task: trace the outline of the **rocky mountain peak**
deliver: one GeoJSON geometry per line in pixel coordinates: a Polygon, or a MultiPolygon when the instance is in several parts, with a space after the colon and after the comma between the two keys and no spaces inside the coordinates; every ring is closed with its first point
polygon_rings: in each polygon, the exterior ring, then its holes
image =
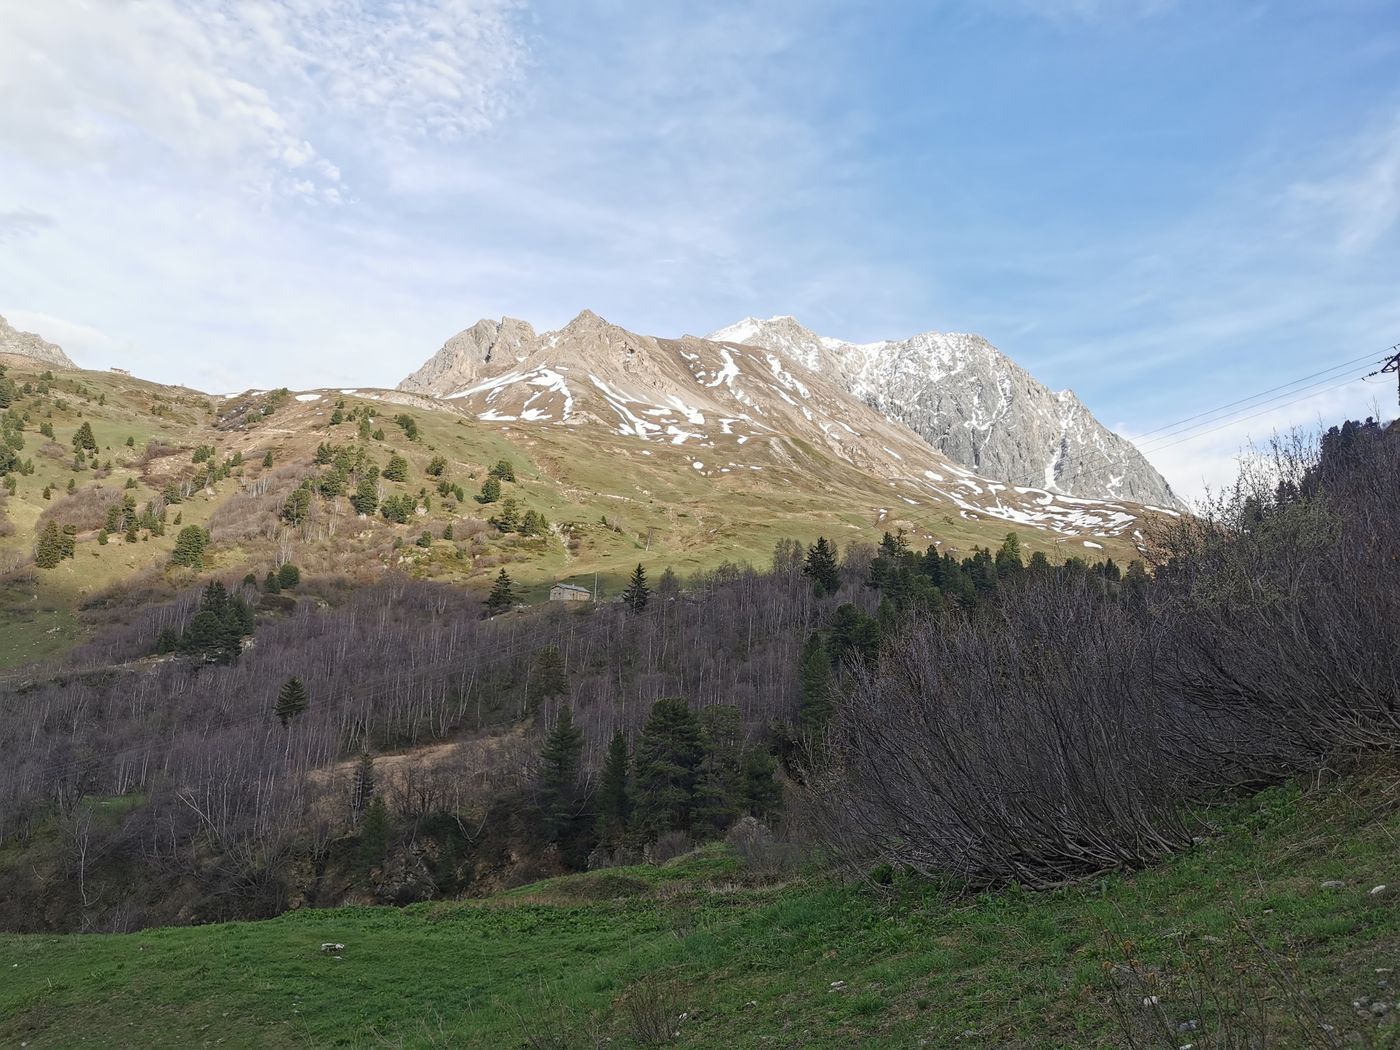
{"type": "Polygon", "coordinates": [[[1052,392],[980,335],[929,331],[905,339],[859,344],[815,334],[790,317],[778,316],[763,321],[750,317],[708,336],[712,340],[764,347],[829,378],[890,418],[902,422],[951,459],[981,474],[1019,486],[1035,486],[1082,497],[1122,499],[1171,508],[1182,506],[1168,484],[1132,444],[1099,423],[1071,390],[1052,392]]]}
{"type": "Polygon", "coordinates": [[[61,347],[44,339],[35,333],[20,331],[11,326],[4,317],[0,315],[0,354],[11,354],[31,358],[52,366],[69,369],[77,368],[61,347]]]}

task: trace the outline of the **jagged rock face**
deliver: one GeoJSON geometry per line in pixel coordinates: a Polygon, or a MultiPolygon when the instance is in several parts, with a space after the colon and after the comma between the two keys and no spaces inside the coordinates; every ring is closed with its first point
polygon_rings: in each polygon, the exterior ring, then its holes
{"type": "Polygon", "coordinates": [[[747,477],[851,478],[851,471],[873,486],[870,513],[877,524],[893,528],[929,514],[973,520],[991,519],[1075,538],[1088,550],[1102,549],[1101,538],[1134,535],[1142,511],[1124,500],[1092,501],[1029,485],[1020,489],[964,468],[906,426],[852,393],[856,375],[832,372],[823,353],[694,338],[662,339],[630,332],[585,311],[562,330],[537,334],[522,322],[482,322],[450,341],[430,362],[400,384],[400,391],[420,390],[475,421],[514,431],[569,432],[596,447],[628,447],[626,454],[675,460],[688,477],[725,487],[747,477]]]}
{"type": "Polygon", "coordinates": [[[58,345],[48,342],[36,334],[17,330],[11,326],[4,317],[0,315],[0,354],[11,354],[31,358],[52,366],[67,369],[75,369],[75,365],[58,345]]]}
{"type": "Polygon", "coordinates": [[[951,459],[984,475],[1022,486],[1033,486],[1085,497],[1128,500],[1149,505],[1178,508],[1182,505],[1167,483],[1130,442],[1102,426],[1071,391],[1051,391],[987,341],[975,335],[928,332],[900,341],[856,344],[816,335],[788,316],[764,320],[750,318],[708,336],[714,341],[766,347],[829,377],[879,411],[907,425],[951,459]]]}
{"type": "Polygon", "coordinates": [[[504,316],[499,322],[483,319],[449,339],[433,357],[398,385],[400,390],[440,397],[447,397],[470,385],[494,366],[506,365],[524,356],[534,349],[538,339],[530,323],[504,316]]]}

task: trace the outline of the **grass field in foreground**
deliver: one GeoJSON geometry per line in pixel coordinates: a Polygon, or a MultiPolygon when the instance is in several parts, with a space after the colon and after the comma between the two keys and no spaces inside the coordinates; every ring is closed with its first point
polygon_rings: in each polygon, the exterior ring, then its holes
{"type": "Polygon", "coordinates": [[[1197,1034],[1167,1041],[1206,1047],[1211,1011],[1192,999],[1205,974],[1256,986],[1248,1000],[1281,1026],[1270,1046],[1310,1045],[1294,1022],[1297,1011],[1270,972],[1279,964],[1348,1045],[1400,1046],[1397,1012],[1360,1017],[1352,1002],[1363,996],[1393,1005],[1400,982],[1400,898],[1372,887],[1400,882],[1400,782],[1391,771],[1303,793],[1297,786],[1271,790],[1237,806],[1209,813],[1205,841],[1168,864],[1047,893],[1009,892],[957,897],[909,879],[884,892],[812,875],[768,887],[749,882],[724,848],[711,848],[660,868],[630,868],[555,879],[484,901],[296,912],[268,922],[157,930],[123,936],[0,936],[0,1044],[7,1046],[581,1046],[611,1036],[613,1046],[632,1046],[647,1004],[660,1004],[679,1030],[675,1045],[695,1047],[921,1046],[938,1047],[1083,1047],[1124,1045],[1112,1001],[1142,1016],[1143,988],[1122,986],[1125,954],[1161,979],[1150,987],[1171,1030],[1197,1020],[1197,1034]],[[342,959],[320,953],[321,942],[343,942],[342,959]]]}

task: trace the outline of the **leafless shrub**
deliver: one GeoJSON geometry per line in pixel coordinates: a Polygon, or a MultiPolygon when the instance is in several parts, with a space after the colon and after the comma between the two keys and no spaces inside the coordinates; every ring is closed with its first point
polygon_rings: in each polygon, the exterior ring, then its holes
{"type": "Polygon", "coordinates": [[[597,1015],[561,1004],[538,1006],[527,1015],[517,1007],[511,1006],[521,1044],[533,1050],[579,1050],[590,1047],[599,1050],[610,1042],[597,1015]]]}
{"type": "Polygon", "coordinates": [[[1238,950],[1214,949],[1193,950],[1181,943],[1162,967],[1149,967],[1133,956],[1132,945],[1124,945],[1125,961],[1110,968],[1112,990],[1105,998],[1125,1046],[1137,1050],[1179,1050],[1185,1043],[1197,1050],[1262,1050],[1303,1047],[1313,1050],[1339,1050],[1343,1045],[1366,1046],[1365,1034],[1353,1031],[1344,1044],[1338,1027],[1327,1020],[1319,998],[1301,974],[1296,960],[1277,954],[1246,930],[1244,946],[1238,950]]]}
{"type": "Polygon", "coordinates": [[[802,848],[792,840],[778,838],[765,824],[750,816],[745,816],[735,823],[727,833],[725,841],[738,857],[748,871],[764,876],[772,876],[792,871],[800,865],[803,854],[802,848]]]}
{"type": "Polygon", "coordinates": [[[653,975],[643,979],[629,988],[622,998],[620,1009],[626,1035],[639,1046],[652,1047],[669,1045],[679,1037],[681,1024],[678,991],[674,983],[653,975]]]}
{"type": "Polygon", "coordinates": [[[109,506],[122,503],[123,494],[120,489],[110,489],[99,486],[87,486],[76,490],[46,509],[40,516],[36,530],[40,530],[50,521],[55,521],[61,526],[72,526],[79,531],[97,530],[105,525],[109,506]]]}
{"type": "Polygon", "coordinates": [[[662,865],[694,850],[694,844],[686,832],[678,830],[663,832],[656,840],[647,845],[644,852],[645,862],[654,865],[662,865]]]}
{"type": "Polygon", "coordinates": [[[861,670],[832,727],[828,765],[813,775],[815,820],[823,838],[839,856],[858,868],[877,859],[986,884],[1015,880],[1035,886],[1055,885],[1109,867],[1149,864],[1189,840],[1179,812],[1183,803],[1262,784],[1366,751],[1400,749],[1400,574],[1393,569],[1400,544],[1400,430],[1352,426],[1326,435],[1316,450],[1305,441],[1279,441],[1267,456],[1246,464],[1240,483],[1196,520],[1170,522],[1156,533],[1156,582],[1120,596],[1087,579],[1032,578],[1004,591],[995,605],[914,625],[875,668],[861,670]]]}

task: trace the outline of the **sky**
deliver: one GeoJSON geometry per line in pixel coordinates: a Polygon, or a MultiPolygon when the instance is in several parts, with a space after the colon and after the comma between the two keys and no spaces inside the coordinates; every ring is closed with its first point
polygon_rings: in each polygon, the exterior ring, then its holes
{"type": "Polygon", "coordinates": [[[1142,442],[1152,462],[1188,497],[1230,478],[1240,445],[1286,427],[1396,411],[1395,383],[1357,383],[1173,444],[1164,425],[1400,342],[1400,9],[1387,0],[938,0],[857,4],[807,0],[686,4],[568,0],[0,0],[0,315],[63,345],[79,363],[219,392],[274,386],[392,385],[478,317],[517,316],[550,330],[586,307],[627,328],[656,335],[703,334],[749,315],[791,314],[817,332],[863,343],[930,330],[980,332],[1053,389],[1072,388],[1106,424],[1142,442]]]}

